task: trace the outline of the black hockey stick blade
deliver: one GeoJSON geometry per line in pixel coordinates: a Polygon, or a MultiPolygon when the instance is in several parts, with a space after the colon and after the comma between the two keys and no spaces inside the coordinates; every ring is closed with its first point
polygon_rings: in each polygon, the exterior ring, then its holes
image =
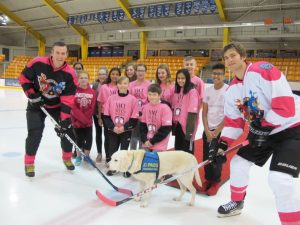
{"type": "MultiPolygon", "coordinates": [[[[106,181],[106,182],[110,184],[112,188],[121,193],[123,193],[129,196],[133,196],[133,192],[131,190],[123,188],[120,188],[114,185],[102,172],[96,165],[91,158],[82,151],[74,141],[68,134],[64,134],[66,135],[64,136],[75,148],[75,149],[79,151],[84,158],[88,161],[90,165],[96,169],[99,173],[106,181]]],[[[51,121],[54,125],[55,127],[60,128],[59,124],[55,120],[42,105],[41,108],[41,109],[51,121]]]]}

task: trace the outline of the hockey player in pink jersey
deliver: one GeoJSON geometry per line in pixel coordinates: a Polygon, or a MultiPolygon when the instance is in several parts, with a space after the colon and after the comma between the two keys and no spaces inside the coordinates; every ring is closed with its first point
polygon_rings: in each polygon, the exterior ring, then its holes
{"type": "MultiPolygon", "coordinates": [[[[223,54],[225,65],[236,75],[225,94],[225,102],[224,111],[225,115],[224,128],[221,134],[220,141],[214,155],[220,154],[236,139],[243,133],[245,121],[249,121],[250,126],[249,133],[247,138],[250,144],[240,149],[237,154],[232,160],[230,164],[230,177],[231,199],[229,203],[220,206],[218,210],[220,217],[229,216],[240,214],[243,207],[249,180],[250,167],[254,165],[263,166],[271,156],[270,172],[268,178],[269,185],[274,195],[277,209],[281,223],[285,225],[289,225],[300,224],[300,198],[295,193],[295,187],[293,184],[293,178],[299,177],[300,157],[300,100],[299,96],[294,95],[285,77],[276,67],[269,63],[263,61],[252,63],[246,61],[246,51],[242,45],[238,43],[231,43],[224,47],[223,54]]],[[[255,188],[260,188],[258,183],[255,188]]]]}
{"type": "Polygon", "coordinates": [[[148,89],[148,99],[149,103],[144,106],[142,110],[142,116],[140,120],[140,128],[141,138],[143,145],[142,147],[149,150],[162,151],[166,151],[170,135],[172,128],[172,112],[170,108],[167,104],[161,103],[160,98],[162,91],[158,84],[151,84],[148,89]]]}

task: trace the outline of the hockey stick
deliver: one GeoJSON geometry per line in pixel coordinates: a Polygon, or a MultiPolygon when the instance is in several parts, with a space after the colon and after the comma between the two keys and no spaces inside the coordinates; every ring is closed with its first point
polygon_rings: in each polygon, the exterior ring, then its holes
{"type": "MultiPolygon", "coordinates": [[[[186,171],[180,174],[178,174],[160,182],[156,183],[142,191],[135,194],[122,200],[116,201],[112,199],[110,199],[102,194],[100,191],[96,190],[96,194],[98,198],[106,204],[110,205],[111,206],[118,206],[131,200],[135,198],[136,197],[140,197],[150,192],[158,187],[158,185],[165,184],[166,184],[173,181],[186,174],[196,170],[202,167],[211,163],[213,161],[211,160],[205,160],[197,165],[197,166],[186,171]]],[[[231,148],[224,152],[226,154],[249,144],[249,142],[250,141],[246,140],[241,143],[231,148]]]]}
{"type": "MultiPolygon", "coordinates": [[[[107,178],[95,164],[88,155],[85,154],[72,139],[68,134],[64,134],[65,138],[74,146],[76,150],[78,150],[89,163],[91,165],[95,168],[108,183],[117,191],[121,193],[123,193],[129,196],[133,196],[133,192],[131,190],[117,187],[107,178]]],[[[55,127],[60,128],[60,126],[55,120],[42,105],[41,108],[41,109],[51,121],[53,123],[55,127]]]]}

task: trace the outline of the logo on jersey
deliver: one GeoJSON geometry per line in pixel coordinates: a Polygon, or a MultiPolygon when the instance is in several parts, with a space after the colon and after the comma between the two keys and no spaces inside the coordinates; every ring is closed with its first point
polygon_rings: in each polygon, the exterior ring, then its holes
{"type": "Polygon", "coordinates": [[[65,82],[61,82],[57,83],[55,80],[51,79],[47,79],[46,75],[43,73],[42,72],[40,76],[38,76],[37,75],[40,88],[40,90],[44,96],[50,99],[53,98],[58,97],[62,92],[65,88],[65,82]]]}
{"type": "Polygon", "coordinates": [[[269,70],[273,68],[273,65],[269,63],[262,63],[264,64],[260,64],[259,67],[266,70],[269,70]]]}
{"type": "Polygon", "coordinates": [[[240,99],[237,99],[235,104],[239,110],[243,115],[245,120],[250,122],[254,120],[259,120],[263,117],[264,111],[260,109],[259,110],[257,97],[253,96],[255,95],[255,92],[249,91],[250,97],[245,97],[242,102],[240,99]]]}

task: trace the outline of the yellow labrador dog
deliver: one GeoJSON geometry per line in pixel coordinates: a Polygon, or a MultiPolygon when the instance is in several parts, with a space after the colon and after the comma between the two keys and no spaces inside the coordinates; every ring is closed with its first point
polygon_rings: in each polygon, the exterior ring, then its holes
{"type": "MultiPolygon", "coordinates": [[[[195,157],[191,154],[183,151],[174,151],[158,152],[159,160],[160,161],[159,172],[158,174],[154,173],[143,172],[135,173],[141,170],[141,165],[144,157],[145,151],[143,150],[135,150],[131,151],[121,150],[113,154],[109,165],[110,170],[114,170],[122,172],[130,172],[140,183],[140,187],[142,192],[145,188],[151,187],[155,182],[157,178],[159,179],[166,175],[176,175],[188,171],[188,170],[197,166],[197,161],[195,157]]],[[[174,198],[175,201],[180,201],[187,189],[191,192],[192,196],[190,201],[187,205],[194,206],[196,190],[192,183],[195,176],[196,181],[199,186],[203,186],[202,185],[198,170],[197,169],[194,171],[192,170],[177,179],[180,187],[181,192],[179,196],[174,198]]],[[[150,193],[144,196],[141,203],[141,207],[147,207],[150,196],[150,193]]],[[[139,201],[142,199],[137,199],[135,200],[139,201]]]]}

